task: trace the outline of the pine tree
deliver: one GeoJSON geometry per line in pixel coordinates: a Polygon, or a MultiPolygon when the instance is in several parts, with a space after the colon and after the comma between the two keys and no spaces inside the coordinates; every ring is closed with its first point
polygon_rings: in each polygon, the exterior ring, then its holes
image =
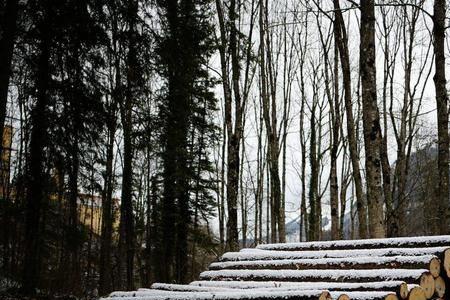
{"type": "Polygon", "coordinates": [[[202,120],[209,120],[208,115],[215,107],[215,101],[210,91],[212,83],[206,66],[212,50],[209,1],[170,0],[158,2],[160,16],[163,27],[162,34],[158,48],[159,64],[165,84],[161,97],[160,114],[162,122],[162,133],[163,148],[161,156],[163,163],[163,184],[162,213],[162,247],[164,268],[161,280],[165,281],[174,280],[184,283],[187,279],[188,261],[187,257],[189,228],[192,224],[191,196],[194,192],[194,212],[199,209],[199,192],[191,189],[191,182],[197,182],[197,189],[203,181],[199,177],[204,171],[208,171],[204,160],[206,155],[198,151],[197,147],[203,152],[206,132],[212,129],[202,120]],[[194,137],[190,139],[189,133],[194,133],[194,137]],[[195,147],[192,142],[201,145],[195,147]]]}

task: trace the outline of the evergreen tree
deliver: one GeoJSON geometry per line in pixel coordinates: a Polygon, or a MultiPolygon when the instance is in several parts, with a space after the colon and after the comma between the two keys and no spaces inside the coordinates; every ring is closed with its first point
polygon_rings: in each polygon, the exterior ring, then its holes
{"type": "Polygon", "coordinates": [[[210,2],[205,0],[198,1],[186,0],[157,1],[163,31],[159,37],[158,56],[161,75],[165,82],[161,97],[160,114],[162,122],[162,131],[161,135],[163,143],[162,155],[163,168],[162,227],[162,247],[163,257],[161,261],[164,265],[160,280],[169,281],[185,282],[188,266],[188,242],[189,228],[192,224],[192,195],[196,206],[193,211],[197,216],[199,205],[199,194],[193,190],[191,183],[196,182],[199,189],[201,182],[200,176],[207,170],[206,156],[200,151],[205,151],[201,144],[205,142],[205,131],[211,132],[211,128],[206,122],[209,118],[210,112],[215,109],[215,101],[211,91],[212,82],[206,67],[212,50],[210,14],[210,2]]]}

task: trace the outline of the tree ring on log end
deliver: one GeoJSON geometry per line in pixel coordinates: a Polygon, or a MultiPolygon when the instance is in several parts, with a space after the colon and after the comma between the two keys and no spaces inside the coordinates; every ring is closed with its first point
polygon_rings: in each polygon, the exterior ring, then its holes
{"type": "Polygon", "coordinates": [[[336,299],[339,300],[350,300],[350,297],[346,294],[342,294],[336,299]]]}
{"type": "Polygon", "coordinates": [[[434,278],[431,274],[430,272],[425,272],[421,275],[420,280],[420,285],[424,291],[425,293],[426,298],[429,299],[434,295],[435,289],[435,282],[434,278]]]}
{"type": "Polygon", "coordinates": [[[398,300],[398,297],[394,294],[388,294],[385,298],[385,300],[398,300]]]}
{"type": "Polygon", "coordinates": [[[319,300],[332,300],[331,294],[327,291],[325,291],[321,293],[319,297],[319,300]]]}
{"type": "Polygon", "coordinates": [[[421,287],[413,287],[409,292],[408,296],[408,300],[425,300],[427,299],[424,291],[421,287]]]}
{"type": "Polygon", "coordinates": [[[444,253],[444,264],[443,262],[444,269],[448,277],[450,278],[450,248],[448,249],[446,249],[444,253]]]}
{"type": "Polygon", "coordinates": [[[435,279],[435,295],[440,298],[443,298],[445,294],[446,289],[446,285],[444,279],[440,276],[435,279]]]}
{"type": "Polygon", "coordinates": [[[408,295],[409,292],[407,283],[405,282],[404,282],[400,285],[399,290],[399,295],[401,299],[407,299],[408,295]]]}
{"type": "Polygon", "coordinates": [[[429,267],[430,272],[434,278],[436,278],[440,275],[441,269],[441,261],[437,258],[432,258],[430,262],[429,267]]]}

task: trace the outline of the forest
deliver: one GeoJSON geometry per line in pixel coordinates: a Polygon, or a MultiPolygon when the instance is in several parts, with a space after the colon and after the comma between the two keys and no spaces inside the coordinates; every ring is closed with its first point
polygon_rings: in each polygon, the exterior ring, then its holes
{"type": "Polygon", "coordinates": [[[150,286],[153,282],[184,283],[197,279],[199,273],[225,252],[267,243],[450,234],[449,153],[449,106],[446,75],[450,46],[448,0],[57,0],[2,0],[0,4],[0,131],[3,135],[0,150],[0,298],[4,295],[71,295],[84,299],[96,299],[115,290],[130,290],[150,286]]]}

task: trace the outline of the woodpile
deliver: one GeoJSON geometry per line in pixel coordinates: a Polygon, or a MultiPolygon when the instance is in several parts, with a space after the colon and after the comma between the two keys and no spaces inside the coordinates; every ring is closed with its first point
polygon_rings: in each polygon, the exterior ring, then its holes
{"type": "Polygon", "coordinates": [[[352,300],[407,300],[450,299],[450,236],[429,236],[423,237],[356,240],[271,244],[260,245],[254,249],[243,249],[238,252],[225,253],[220,260],[211,264],[209,270],[200,274],[200,280],[186,285],[155,283],[148,289],[141,289],[131,292],[114,292],[106,299],[161,300],[251,300],[255,299],[266,300],[352,300]]]}

